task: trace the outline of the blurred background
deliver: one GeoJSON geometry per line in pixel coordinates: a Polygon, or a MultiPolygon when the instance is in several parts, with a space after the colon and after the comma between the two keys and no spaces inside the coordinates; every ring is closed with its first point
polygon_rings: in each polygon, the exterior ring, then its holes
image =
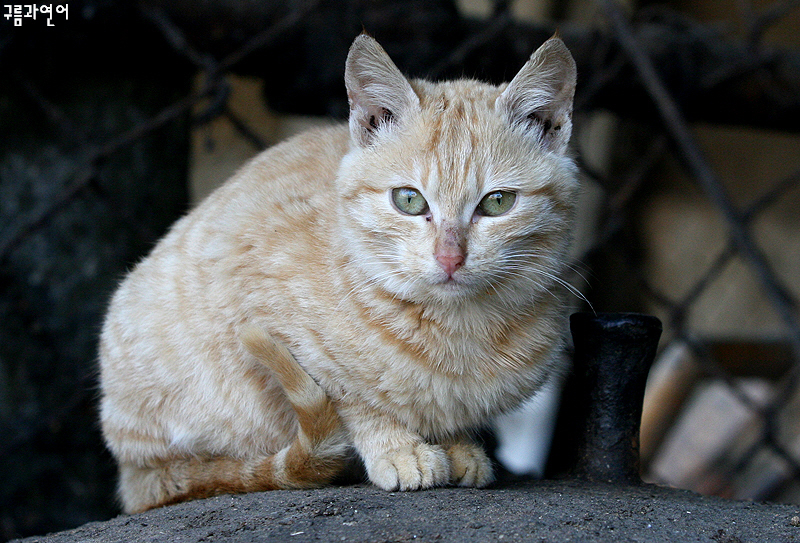
{"type": "Polygon", "coordinates": [[[348,46],[363,28],[376,37],[406,74],[436,79],[466,76],[500,83],[513,76],[536,47],[557,29],[576,57],[579,70],[573,151],[582,169],[583,188],[572,279],[598,311],[641,311],[661,317],[665,330],[646,393],[642,427],[642,469],[646,480],[726,497],[800,503],[800,311],[800,3],[796,0],[675,0],[662,3],[560,0],[294,0],[171,0],[140,2],[89,0],[54,3],[48,15],[39,4],[4,4],[0,38],[0,540],[64,529],[117,514],[114,465],[102,444],[97,421],[96,341],[106,301],[124,273],[144,255],[172,222],[257,152],[313,124],[347,117],[342,71],[348,46]]]}

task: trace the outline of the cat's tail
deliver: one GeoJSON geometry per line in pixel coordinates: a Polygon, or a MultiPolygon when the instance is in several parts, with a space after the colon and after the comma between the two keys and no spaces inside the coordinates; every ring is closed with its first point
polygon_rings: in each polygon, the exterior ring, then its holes
{"type": "Polygon", "coordinates": [[[286,348],[261,329],[247,326],[240,334],[241,342],[255,358],[271,370],[281,385],[297,416],[298,432],[290,444],[273,455],[257,458],[216,457],[212,458],[177,458],[144,467],[128,465],[120,465],[122,502],[127,513],[131,513],[188,500],[223,494],[282,489],[312,488],[325,485],[340,473],[347,464],[349,445],[339,416],[327,395],[299,364],[286,348]]]}
{"type": "Polygon", "coordinates": [[[286,347],[261,329],[252,326],[244,329],[240,335],[241,341],[253,356],[272,371],[280,383],[297,416],[298,432],[292,444],[277,454],[283,461],[280,481],[283,488],[298,488],[320,486],[336,476],[345,462],[349,448],[347,437],[340,418],[328,396],[300,365],[286,347]]]}

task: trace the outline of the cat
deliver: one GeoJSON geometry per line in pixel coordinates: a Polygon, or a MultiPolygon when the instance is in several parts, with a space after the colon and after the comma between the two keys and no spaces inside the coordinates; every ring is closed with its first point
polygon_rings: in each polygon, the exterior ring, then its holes
{"type": "Polygon", "coordinates": [[[559,353],[566,324],[564,269],[578,187],[575,164],[567,153],[576,76],[574,59],[558,36],[545,41],[508,85],[496,86],[466,79],[439,83],[406,79],[374,38],[363,33],[353,41],[345,65],[345,84],[350,105],[349,123],[309,131],[261,153],[173,227],[148,256],[135,267],[112,297],[100,337],[100,415],[104,437],[120,468],[119,492],[125,512],[132,512],[214,494],[327,485],[353,450],[361,458],[370,482],[386,490],[414,490],[449,484],[482,488],[494,480],[491,462],[472,434],[493,416],[516,407],[564,367],[559,353]]]}

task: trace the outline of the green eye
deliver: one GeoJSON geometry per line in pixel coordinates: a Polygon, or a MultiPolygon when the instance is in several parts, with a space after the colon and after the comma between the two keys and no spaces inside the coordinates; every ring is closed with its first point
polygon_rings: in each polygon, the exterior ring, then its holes
{"type": "Polygon", "coordinates": [[[428,210],[428,204],[420,192],[412,188],[405,187],[393,189],[391,194],[393,202],[397,209],[402,213],[409,215],[420,215],[425,214],[428,210]]]}
{"type": "Polygon", "coordinates": [[[499,216],[509,211],[513,206],[516,199],[516,194],[508,191],[499,190],[487,194],[480,202],[476,210],[476,214],[484,216],[499,216]]]}

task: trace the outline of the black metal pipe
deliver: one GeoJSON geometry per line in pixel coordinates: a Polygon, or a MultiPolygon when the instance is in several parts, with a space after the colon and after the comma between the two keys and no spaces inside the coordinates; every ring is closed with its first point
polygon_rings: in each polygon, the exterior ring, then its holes
{"type": "Polygon", "coordinates": [[[550,472],[567,473],[581,479],[622,484],[636,484],[641,482],[639,471],[639,434],[645,385],[649,369],[654,359],[662,328],[661,322],[653,316],[630,313],[576,313],[571,316],[570,321],[574,344],[574,364],[572,373],[565,384],[551,457],[550,472]]]}

